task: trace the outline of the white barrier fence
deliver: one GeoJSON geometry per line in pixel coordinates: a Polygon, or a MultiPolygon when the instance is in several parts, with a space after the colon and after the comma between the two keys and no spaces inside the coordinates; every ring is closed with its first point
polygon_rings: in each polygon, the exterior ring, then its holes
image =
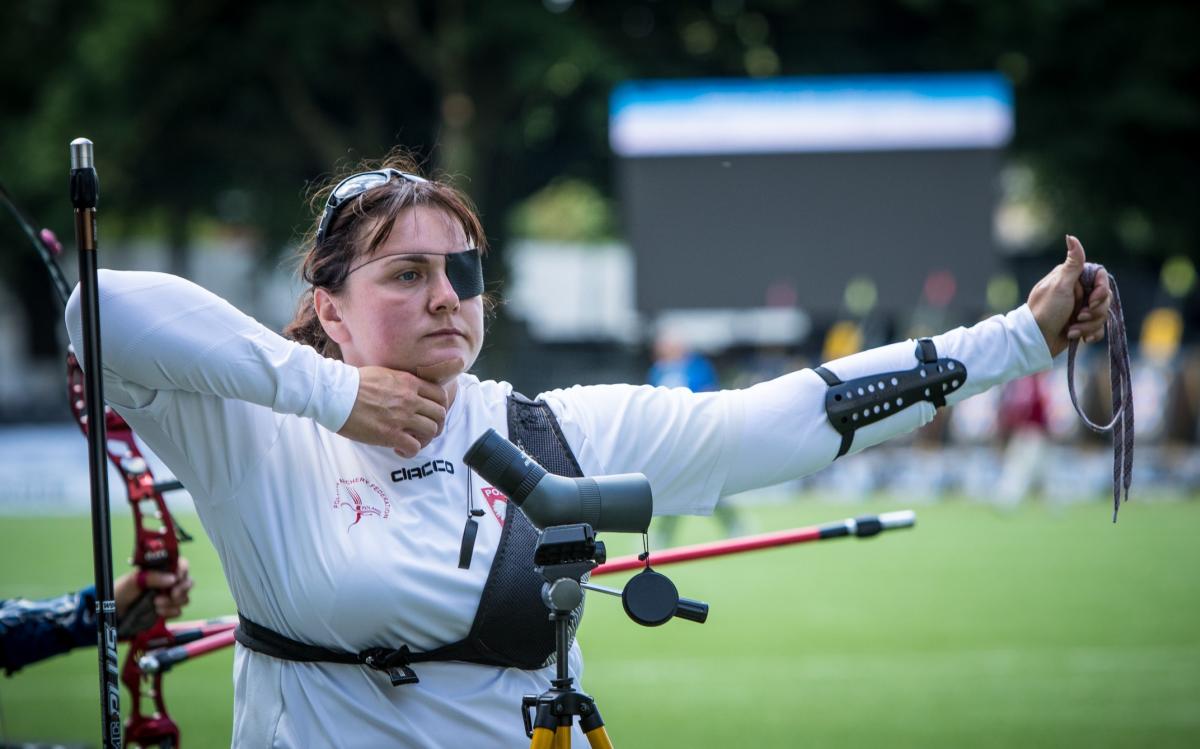
{"type": "MultiPolygon", "coordinates": [[[[78,427],[71,423],[46,425],[0,427],[0,515],[61,514],[87,514],[90,508],[87,444],[78,427]]],[[[114,513],[128,513],[128,503],[125,495],[124,480],[116,470],[109,466],[110,503],[114,513]]],[[[139,443],[157,480],[162,481],[172,478],[172,474],[152,452],[139,443]]],[[[186,491],[174,491],[167,498],[172,509],[192,510],[191,499],[186,491]]]]}

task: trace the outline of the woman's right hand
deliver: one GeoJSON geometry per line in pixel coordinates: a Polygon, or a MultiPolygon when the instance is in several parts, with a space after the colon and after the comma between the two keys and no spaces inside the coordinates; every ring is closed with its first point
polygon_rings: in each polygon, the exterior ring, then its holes
{"type": "Polygon", "coordinates": [[[369,444],[390,447],[401,457],[412,458],[441,432],[445,422],[449,399],[444,387],[410,373],[377,366],[359,367],[360,379],[358,393],[350,415],[338,434],[353,440],[369,444]]]}

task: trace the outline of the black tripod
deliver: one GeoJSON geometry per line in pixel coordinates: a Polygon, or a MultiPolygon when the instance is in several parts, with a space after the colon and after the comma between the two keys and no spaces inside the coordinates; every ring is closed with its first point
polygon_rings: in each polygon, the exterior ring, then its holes
{"type": "Polygon", "coordinates": [[[582,578],[605,559],[604,544],[595,540],[593,529],[587,524],[547,527],[541,534],[535,552],[536,570],[547,580],[542,590],[542,596],[556,628],[556,676],[549,689],[540,695],[526,695],[522,702],[522,712],[527,734],[531,737],[531,749],[568,749],[571,745],[571,727],[576,717],[592,749],[612,749],[612,745],[592,697],[575,689],[573,679],[568,672],[569,629],[572,613],[583,600],[582,578]]]}

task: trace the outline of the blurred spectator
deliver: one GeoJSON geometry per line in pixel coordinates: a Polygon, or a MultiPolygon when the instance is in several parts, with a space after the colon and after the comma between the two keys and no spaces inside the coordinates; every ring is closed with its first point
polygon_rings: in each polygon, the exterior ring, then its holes
{"type": "Polygon", "coordinates": [[[1171,438],[1175,420],[1187,411],[1187,399],[1183,391],[1180,350],[1183,331],[1183,319],[1178,310],[1170,307],[1159,307],[1150,311],[1143,321],[1139,343],[1132,369],[1136,435],[1139,441],[1162,442],[1171,438]]]}
{"type": "Polygon", "coordinates": [[[669,332],[662,332],[654,343],[654,361],[647,376],[649,384],[668,388],[683,387],[695,392],[715,391],[720,387],[716,372],[709,360],[699,353],[690,350],[684,342],[669,332]]]}
{"type": "Polygon", "coordinates": [[[860,325],[852,320],[840,320],[832,325],[827,332],[822,348],[821,358],[824,363],[857,353],[863,349],[863,333],[860,325]]]}
{"type": "Polygon", "coordinates": [[[1005,442],[1003,465],[994,500],[998,506],[1009,508],[1016,506],[1022,499],[1040,487],[1047,466],[1049,411],[1046,395],[1045,373],[1013,380],[1005,386],[1001,394],[999,422],[1000,433],[1005,442]]]}

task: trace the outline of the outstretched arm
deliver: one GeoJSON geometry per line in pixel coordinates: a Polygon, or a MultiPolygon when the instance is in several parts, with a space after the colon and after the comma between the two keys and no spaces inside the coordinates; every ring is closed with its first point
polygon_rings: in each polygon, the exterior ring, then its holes
{"type": "MultiPolygon", "coordinates": [[[[804,369],[744,390],[694,394],[683,389],[618,386],[579,387],[545,393],[586,473],[645,472],[652,484],[657,515],[709,511],[719,496],[779,483],[817,471],[836,459],[844,439],[829,421],[825,397],[830,387],[815,371],[804,369]]],[[[932,338],[937,355],[963,363],[968,374],[946,401],[951,404],[999,384],[1048,368],[1053,356],[1065,347],[1068,336],[1101,337],[1110,299],[1106,282],[1099,283],[1079,315],[1075,314],[1076,299],[1083,299],[1078,282],[1085,258],[1077,240],[1069,238],[1067,259],[1037,284],[1027,304],[1003,316],[997,315],[970,328],[960,328],[932,338]]],[[[877,348],[827,363],[825,367],[842,381],[917,367],[915,340],[877,348]]],[[[850,451],[855,452],[917,428],[933,419],[936,409],[932,402],[912,399],[879,420],[855,430],[850,451]]]]}
{"type": "Polygon", "coordinates": [[[0,602],[0,666],[9,675],[30,664],[81,646],[96,644],[95,597],[94,588],[89,587],[80,591],[45,600],[12,599],[0,602]]]}
{"type": "MultiPolygon", "coordinates": [[[[1067,258],[1036,284],[1026,304],[1004,316],[997,315],[970,328],[959,328],[932,338],[938,356],[953,359],[965,365],[966,377],[945,399],[948,406],[1000,384],[1049,368],[1053,356],[1065,349],[1069,338],[1101,339],[1111,298],[1105,273],[1086,301],[1079,280],[1086,260],[1082,245],[1073,237],[1067,237],[1067,258]]],[[[843,446],[843,436],[832,425],[826,407],[827,383],[812,370],[805,370],[744,390],[744,420],[736,455],[722,493],[728,494],[777,483],[816,471],[835,460],[843,446]],[[779,439],[790,431],[792,438],[779,439]]],[[[914,340],[865,351],[823,365],[841,381],[912,369],[919,364],[914,340]]],[[[932,400],[910,400],[897,413],[855,430],[849,452],[856,452],[908,432],[931,421],[937,411],[932,400]]]]}
{"type": "MultiPolygon", "coordinates": [[[[90,586],[81,591],[46,600],[11,599],[0,602],[0,667],[9,675],[28,665],[79,647],[96,646],[95,589],[90,586]]],[[[156,614],[169,618],[177,617],[188,600],[192,582],[187,573],[187,560],[182,558],[178,574],[135,570],[126,573],[115,581],[115,594],[119,618],[146,588],[157,590],[155,601],[156,614]]]]}
{"type": "MultiPolygon", "coordinates": [[[[855,406],[873,414],[859,420],[863,425],[852,424],[848,441],[834,425],[826,397],[832,387],[812,369],[798,371],[741,391],[743,421],[723,495],[784,482],[816,471],[837,459],[843,449],[852,454],[930,423],[936,412],[935,402],[924,397],[924,388],[903,393],[903,398],[879,397],[868,391],[869,383],[891,379],[892,374],[914,370],[920,366],[917,342],[912,340],[876,348],[826,363],[822,368],[847,384],[863,378],[863,395],[854,394],[855,406]],[[890,405],[885,413],[873,413],[884,404],[890,405]]],[[[994,386],[1049,367],[1052,358],[1029,306],[1025,305],[1004,316],[995,316],[968,328],[959,328],[931,338],[938,357],[955,360],[965,370],[966,378],[955,378],[956,389],[944,397],[949,405],[994,386]]],[[[938,393],[941,384],[935,383],[930,393],[938,393]]]]}

